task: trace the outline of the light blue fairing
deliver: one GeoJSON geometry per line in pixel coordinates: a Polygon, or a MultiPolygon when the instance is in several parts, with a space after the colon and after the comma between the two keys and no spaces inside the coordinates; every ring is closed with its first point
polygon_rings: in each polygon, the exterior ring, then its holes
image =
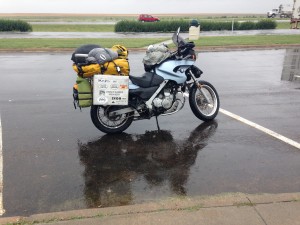
{"type": "Polygon", "coordinates": [[[166,61],[157,67],[155,69],[155,73],[160,76],[164,78],[166,80],[172,80],[178,83],[179,84],[181,84],[185,82],[187,78],[185,74],[186,69],[187,69],[194,64],[195,61],[193,60],[168,60],[166,61]],[[177,72],[174,72],[174,69],[179,67],[180,66],[180,69],[178,69],[177,68],[177,72]]]}
{"type": "MultiPolygon", "coordinates": [[[[194,64],[195,61],[193,60],[168,60],[166,61],[157,67],[155,69],[155,73],[160,76],[164,78],[166,80],[172,80],[178,83],[179,84],[181,84],[185,82],[187,78],[185,74],[186,69],[187,69],[194,64]],[[177,72],[174,72],[174,69],[179,66],[180,66],[180,70],[178,67],[177,72]]],[[[140,87],[132,83],[132,82],[129,78],[129,89],[131,90],[140,88],[140,87]]]]}

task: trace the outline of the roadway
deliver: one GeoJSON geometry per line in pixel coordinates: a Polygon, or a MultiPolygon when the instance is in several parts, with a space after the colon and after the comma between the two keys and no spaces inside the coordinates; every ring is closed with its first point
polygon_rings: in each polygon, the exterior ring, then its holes
{"type": "MultiPolygon", "coordinates": [[[[48,212],[135,204],[179,196],[193,196],[218,194],[226,192],[261,193],[282,193],[299,192],[300,182],[299,166],[300,155],[298,146],[300,142],[299,97],[300,83],[281,80],[283,68],[289,65],[285,61],[286,50],[256,50],[254,51],[212,52],[200,52],[197,64],[204,72],[203,79],[212,83],[219,92],[222,109],[214,123],[202,123],[192,113],[187,102],[183,110],[174,115],[159,118],[161,133],[157,133],[155,119],[134,122],[124,134],[109,136],[97,130],[91,122],[88,109],[74,110],[72,99],[72,87],[77,77],[71,67],[71,53],[1,53],[0,103],[3,163],[3,197],[2,208],[7,211],[3,216],[26,215],[48,212]],[[254,127],[237,118],[241,117],[260,126],[254,127]],[[275,133],[291,142],[272,136],[275,133]],[[268,133],[259,128],[267,128],[268,133]],[[234,117],[226,112],[235,113],[234,117]]],[[[139,75],[143,72],[142,60],[144,52],[130,52],[131,73],[139,75]]]]}
{"type": "MultiPolygon", "coordinates": [[[[27,38],[168,38],[172,37],[173,33],[139,33],[131,32],[133,33],[128,32],[124,33],[108,32],[0,32],[0,39],[13,38],[22,38],[20,39],[27,38]]],[[[236,31],[201,31],[199,36],[238,36],[261,35],[300,35],[300,30],[294,29],[279,29],[275,30],[258,30],[236,31]]],[[[188,33],[181,33],[180,35],[184,38],[188,38],[188,33]]]]}

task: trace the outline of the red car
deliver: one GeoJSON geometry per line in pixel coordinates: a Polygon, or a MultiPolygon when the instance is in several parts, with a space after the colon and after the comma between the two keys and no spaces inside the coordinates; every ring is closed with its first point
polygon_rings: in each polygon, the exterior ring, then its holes
{"type": "Polygon", "coordinates": [[[138,20],[142,22],[157,22],[161,20],[157,17],[154,17],[148,14],[141,14],[140,16],[139,14],[138,20]]]}

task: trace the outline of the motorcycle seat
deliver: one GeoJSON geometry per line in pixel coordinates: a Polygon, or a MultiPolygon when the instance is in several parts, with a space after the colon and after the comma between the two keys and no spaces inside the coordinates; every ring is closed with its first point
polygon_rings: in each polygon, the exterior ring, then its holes
{"type": "Polygon", "coordinates": [[[159,86],[164,80],[165,79],[160,76],[159,76],[152,72],[145,72],[143,75],[138,77],[136,76],[129,75],[129,77],[133,84],[137,85],[138,86],[143,88],[147,88],[157,86],[159,86]]]}

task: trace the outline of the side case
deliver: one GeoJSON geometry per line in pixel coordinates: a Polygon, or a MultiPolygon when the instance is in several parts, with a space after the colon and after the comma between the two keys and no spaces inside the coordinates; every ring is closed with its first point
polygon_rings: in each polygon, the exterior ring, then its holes
{"type": "Polygon", "coordinates": [[[78,106],[81,107],[90,107],[93,103],[93,94],[91,85],[88,79],[84,79],[84,78],[78,76],[76,81],[77,85],[78,93],[78,106]]]}

